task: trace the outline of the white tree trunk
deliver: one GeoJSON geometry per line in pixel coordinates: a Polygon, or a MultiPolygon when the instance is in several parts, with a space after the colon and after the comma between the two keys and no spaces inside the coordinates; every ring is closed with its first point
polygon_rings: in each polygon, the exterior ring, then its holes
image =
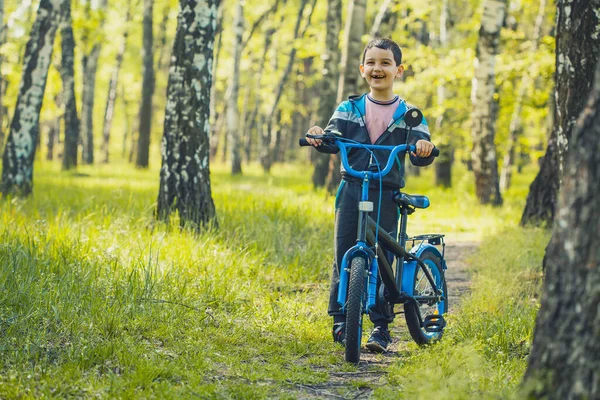
{"type": "Polygon", "coordinates": [[[157,208],[157,217],[162,220],[168,220],[171,213],[176,210],[179,214],[181,226],[189,225],[197,229],[213,220],[216,224],[215,209],[211,192],[209,162],[209,108],[212,79],[213,46],[215,37],[218,0],[181,0],[181,4],[176,35],[172,53],[168,85],[163,138],[161,145],[162,163],[157,208]]]}
{"type": "Polygon", "coordinates": [[[340,73],[338,88],[337,102],[339,103],[346,97],[351,94],[356,94],[360,75],[359,70],[359,65],[363,48],[362,37],[366,32],[366,26],[365,22],[366,12],[366,0],[350,0],[348,4],[347,18],[344,30],[344,34],[340,73]]]}
{"type": "MultiPolygon", "coordinates": [[[[514,104],[514,108],[509,126],[509,140],[506,152],[504,156],[500,180],[500,187],[501,191],[505,191],[510,187],[512,175],[512,168],[514,164],[515,150],[521,128],[521,114],[523,101],[526,90],[531,83],[531,77],[529,73],[530,69],[526,69],[519,84],[518,94],[514,104]]],[[[539,8],[535,23],[533,35],[531,40],[532,47],[528,56],[528,65],[532,65],[534,61],[534,57],[538,47],[541,34],[541,29],[545,14],[546,0],[540,0],[539,8]]]]}
{"type": "Polygon", "coordinates": [[[493,204],[498,205],[502,203],[499,185],[496,151],[494,140],[495,136],[495,123],[498,105],[495,96],[495,63],[499,45],[500,31],[506,15],[506,0],[485,0],[476,51],[475,72],[472,84],[472,133],[473,143],[472,158],[475,180],[476,194],[482,204],[493,204]]]}
{"type": "Polygon", "coordinates": [[[242,174],[241,159],[239,120],[238,99],[239,95],[240,71],[240,65],[242,49],[242,44],[244,29],[244,20],[242,0],[238,0],[236,7],[236,11],[233,26],[235,38],[234,45],[234,59],[232,67],[231,84],[231,90],[228,102],[227,113],[228,145],[229,145],[231,157],[231,174],[242,174]]]}
{"type": "Polygon", "coordinates": [[[39,117],[46,85],[49,65],[51,61],[55,35],[59,24],[62,8],[66,6],[68,0],[41,0],[39,6],[35,22],[30,33],[30,38],[27,43],[23,63],[23,72],[13,118],[11,122],[10,130],[3,157],[2,182],[2,191],[3,195],[12,194],[26,196],[31,193],[33,186],[33,164],[39,132],[39,117]]]}

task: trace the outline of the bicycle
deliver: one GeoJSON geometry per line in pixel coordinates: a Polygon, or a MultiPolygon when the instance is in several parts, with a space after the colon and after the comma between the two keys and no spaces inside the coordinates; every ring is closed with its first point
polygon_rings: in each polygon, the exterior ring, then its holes
{"type": "MultiPolygon", "coordinates": [[[[448,297],[445,277],[446,263],[444,258],[445,248],[444,234],[427,234],[408,238],[406,234],[408,216],[417,210],[429,207],[429,199],[425,196],[408,195],[399,191],[393,197],[400,211],[399,230],[397,239],[379,227],[378,223],[368,215],[374,208],[368,197],[370,180],[376,179],[381,180],[392,168],[398,154],[406,157],[406,151],[416,152],[415,146],[406,144],[395,146],[367,145],[352,141],[328,132],[324,135],[306,135],[311,138],[321,139],[324,152],[335,153],[339,151],[346,174],[362,180],[362,197],[359,203],[359,219],[356,245],[350,248],[343,257],[340,268],[340,281],[337,301],[346,315],[345,338],[345,360],[357,364],[360,360],[363,317],[378,303],[384,314],[393,315],[402,313],[394,311],[394,305],[403,304],[406,323],[412,339],[419,345],[425,345],[441,339],[446,323],[444,317],[448,310],[448,297]],[[360,148],[371,152],[372,163],[367,170],[359,171],[350,168],[347,151],[352,148],[360,148]],[[386,167],[382,169],[372,153],[374,149],[391,151],[386,167]],[[390,264],[385,252],[395,255],[395,270],[390,264]],[[412,240],[411,250],[407,251],[406,245],[412,240]],[[441,246],[441,252],[436,246],[441,246]]],[[[410,109],[404,119],[408,127],[407,139],[415,126],[422,122],[422,113],[417,109],[410,109]]],[[[299,146],[312,146],[304,139],[300,139],[299,146]]],[[[439,156],[439,149],[435,148],[431,155],[439,156]]]]}

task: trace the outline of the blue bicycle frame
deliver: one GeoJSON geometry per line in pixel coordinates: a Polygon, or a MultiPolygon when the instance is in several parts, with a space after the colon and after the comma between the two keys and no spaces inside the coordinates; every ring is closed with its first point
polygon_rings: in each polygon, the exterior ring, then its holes
{"type": "Polygon", "coordinates": [[[340,281],[337,301],[341,308],[345,312],[349,274],[348,264],[356,256],[364,256],[366,260],[370,260],[366,280],[367,290],[366,303],[363,311],[367,313],[375,306],[377,294],[377,284],[379,272],[378,256],[374,252],[367,243],[367,239],[368,213],[373,211],[373,203],[369,201],[368,197],[369,189],[369,184],[372,179],[381,179],[390,172],[395,162],[398,153],[409,151],[414,152],[416,149],[414,145],[385,146],[377,145],[368,145],[353,143],[345,143],[340,140],[336,140],[335,143],[340,150],[341,161],[347,174],[351,176],[362,180],[362,185],[361,200],[359,204],[359,211],[358,234],[357,243],[347,251],[343,257],[340,268],[340,281]],[[349,166],[347,153],[349,148],[358,148],[371,150],[389,150],[390,154],[387,164],[384,169],[376,172],[370,171],[356,171],[349,166]]]}

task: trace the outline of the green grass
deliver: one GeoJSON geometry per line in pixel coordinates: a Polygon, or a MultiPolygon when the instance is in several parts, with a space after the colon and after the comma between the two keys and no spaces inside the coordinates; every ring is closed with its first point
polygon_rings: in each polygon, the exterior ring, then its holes
{"type": "Polygon", "coordinates": [[[413,345],[409,354],[390,370],[391,384],[377,390],[377,398],[387,398],[395,392],[395,397],[408,399],[441,397],[461,399],[472,398],[508,398],[516,396],[516,388],[523,376],[530,348],[534,323],[539,304],[539,296],[541,281],[541,262],[545,247],[549,240],[548,232],[537,229],[524,229],[513,227],[485,239],[476,255],[471,259],[473,278],[471,293],[462,299],[460,308],[451,318],[443,341],[433,346],[420,349],[413,345]]]}
{"type": "MultiPolygon", "coordinates": [[[[264,176],[257,167],[248,168],[243,177],[229,178],[225,166],[212,167],[213,194],[221,228],[197,235],[153,220],[159,172],[134,170],[128,166],[80,167],[77,173],[61,173],[57,164],[37,163],[33,198],[0,200],[0,398],[79,397],[210,398],[295,398],[299,387],[327,382],[330,372],[356,371],[356,367],[345,364],[341,350],[331,343],[326,305],[332,251],[333,199],[322,191],[312,191],[306,168],[296,165],[277,166],[271,176],[264,176]]],[[[432,378],[433,390],[443,390],[442,375],[466,393],[504,393],[518,382],[530,341],[531,325],[537,303],[530,301],[540,275],[529,271],[543,252],[544,233],[529,234],[515,228],[498,239],[489,239],[474,263],[477,279],[473,296],[451,322],[446,341],[430,349],[412,349],[411,356],[401,358],[388,374],[392,386],[375,389],[383,398],[392,389],[423,388],[422,379],[432,378]],[[499,365],[512,374],[511,380],[492,369],[499,365]],[[424,368],[426,359],[435,360],[443,353],[435,368],[424,368]],[[473,374],[467,374],[461,363],[468,365],[473,374]],[[523,287],[517,284],[524,280],[534,282],[523,287]],[[502,271],[503,283],[498,283],[498,270],[502,271]]],[[[409,178],[408,192],[428,194],[434,206],[416,214],[410,225],[410,233],[444,231],[450,240],[477,239],[503,231],[505,225],[514,226],[520,215],[527,178],[522,176],[502,209],[479,206],[471,194],[470,177],[459,170],[454,191],[431,188],[431,171],[426,171],[421,179],[409,178]]],[[[357,379],[353,387],[370,386],[357,379]]]]}

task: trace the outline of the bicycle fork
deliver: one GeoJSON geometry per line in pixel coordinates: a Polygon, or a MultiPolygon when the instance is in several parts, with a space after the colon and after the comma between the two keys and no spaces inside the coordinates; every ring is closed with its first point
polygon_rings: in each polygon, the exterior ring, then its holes
{"type": "Polygon", "coordinates": [[[367,236],[369,213],[373,211],[373,202],[368,201],[369,178],[366,173],[363,180],[361,201],[358,206],[359,212],[357,236],[357,244],[351,248],[345,253],[340,266],[340,280],[337,301],[343,312],[345,312],[350,268],[353,258],[362,256],[365,260],[365,299],[363,309],[363,313],[369,313],[372,308],[376,306],[377,288],[379,269],[377,253],[372,251],[367,244],[367,236]]]}

